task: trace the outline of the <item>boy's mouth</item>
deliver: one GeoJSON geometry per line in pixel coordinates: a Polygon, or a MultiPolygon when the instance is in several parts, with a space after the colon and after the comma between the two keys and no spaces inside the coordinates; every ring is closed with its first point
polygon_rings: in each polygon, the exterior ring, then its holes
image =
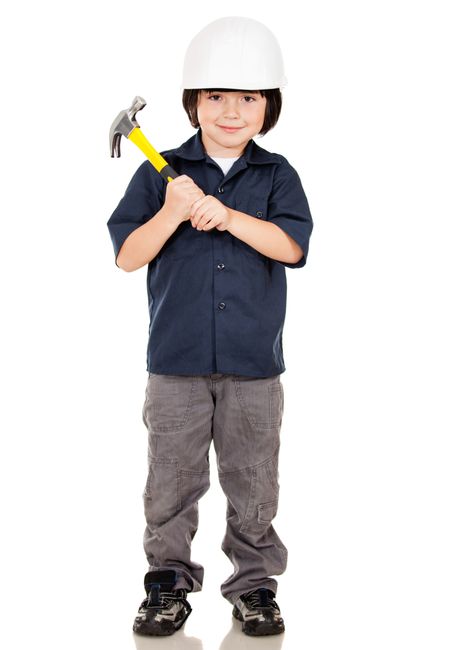
{"type": "Polygon", "coordinates": [[[235,132],[239,130],[244,127],[230,127],[219,125],[219,127],[226,131],[231,133],[235,132]]]}

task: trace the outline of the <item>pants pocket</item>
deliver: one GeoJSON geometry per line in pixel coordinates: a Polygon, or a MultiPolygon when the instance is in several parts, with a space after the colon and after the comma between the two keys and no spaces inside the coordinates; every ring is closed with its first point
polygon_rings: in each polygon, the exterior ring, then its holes
{"type": "Polygon", "coordinates": [[[149,376],[147,383],[145,392],[145,396],[144,403],[142,409],[142,419],[144,424],[148,429],[149,423],[148,425],[147,414],[147,409],[148,393],[150,377],[149,376]]]}
{"type": "Polygon", "coordinates": [[[249,467],[239,470],[220,473],[219,478],[222,488],[228,499],[227,519],[232,526],[240,532],[251,534],[262,534],[269,526],[277,511],[279,492],[279,486],[277,478],[277,453],[274,456],[257,466],[249,467]]]}
{"type": "Polygon", "coordinates": [[[278,498],[269,502],[258,505],[258,512],[257,516],[259,524],[270,524],[275,517],[277,513],[278,503],[278,498]]]}
{"type": "Polygon", "coordinates": [[[236,394],[241,407],[251,425],[256,429],[271,429],[281,427],[284,405],[284,396],[283,387],[279,375],[274,377],[264,378],[256,378],[240,376],[235,380],[236,394]]]}
{"type": "Polygon", "coordinates": [[[195,376],[159,375],[150,372],[149,376],[143,413],[143,418],[148,428],[158,432],[177,432],[184,428],[189,419],[191,412],[195,387],[195,376]]]}

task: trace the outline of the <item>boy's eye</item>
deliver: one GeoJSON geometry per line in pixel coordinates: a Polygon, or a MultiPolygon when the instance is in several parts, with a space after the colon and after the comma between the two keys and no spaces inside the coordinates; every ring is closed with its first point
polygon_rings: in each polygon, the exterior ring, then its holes
{"type": "MultiPolygon", "coordinates": [[[[250,100],[250,102],[246,101],[244,102],[246,103],[250,103],[256,101],[256,100],[254,97],[250,96],[244,96],[245,101],[246,100],[250,100]]],[[[220,95],[210,95],[209,94],[208,99],[211,99],[220,98],[220,95]]]]}

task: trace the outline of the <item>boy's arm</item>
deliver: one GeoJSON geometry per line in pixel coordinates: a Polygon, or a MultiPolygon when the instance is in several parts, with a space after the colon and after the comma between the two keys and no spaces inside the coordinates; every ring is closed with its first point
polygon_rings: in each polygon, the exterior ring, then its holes
{"type": "Polygon", "coordinates": [[[177,176],[169,186],[149,162],[145,160],[136,171],[127,188],[125,193],[107,223],[114,249],[116,265],[126,272],[134,271],[150,263],[157,255],[167,240],[171,237],[183,220],[187,218],[192,202],[205,194],[187,175],[177,176]]]}
{"type": "Polygon", "coordinates": [[[170,236],[176,231],[181,221],[173,217],[173,215],[169,214],[164,205],[152,218],[141,226],[132,231],[121,246],[116,262],[119,267],[125,271],[129,272],[134,271],[149,263],[154,259],[170,236]]]}
{"type": "Polygon", "coordinates": [[[122,198],[108,220],[107,225],[114,249],[116,266],[126,271],[133,271],[157,255],[164,242],[170,237],[170,230],[166,233],[171,224],[169,219],[163,220],[159,214],[164,209],[164,197],[165,181],[148,160],[138,167],[131,180],[122,198]],[[145,255],[143,250],[144,240],[146,244],[145,255]],[[155,236],[155,241],[151,238],[155,236]]]}
{"type": "Polygon", "coordinates": [[[230,221],[227,230],[234,236],[238,238],[254,248],[263,255],[276,260],[287,263],[294,264],[298,263],[303,256],[303,252],[300,246],[286,233],[277,225],[268,221],[264,221],[233,209],[228,208],[230,216],[230,221]]]}
{"type": "Polygon", "coordinates": [[[288,162],[285,158],[281,157],[283,162],[277,167],[267,205],[267,220],[257,218],[235,210],[231,210],[231,225],[229,230],[232,234],[241,239],[264,255],[276,260],[290,268],[299,268],[305,266],[308,254],[310,237],[313,229],[313,222],[308,203],[298,172],[288,162]]]}

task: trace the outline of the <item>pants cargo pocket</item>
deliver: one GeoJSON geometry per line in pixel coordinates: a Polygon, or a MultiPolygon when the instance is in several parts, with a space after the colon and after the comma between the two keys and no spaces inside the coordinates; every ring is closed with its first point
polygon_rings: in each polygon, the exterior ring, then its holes
{"type": "Polygon", "coordinates": [[[278,499],[265,503],[258,505],[258,522],[261,524],[270,524],[275,517],[277,513],[278,503],[278,499]]]}
{"type": "Polygon", "coordinates": [[[145,516],[148,525],[152,528],[159,526],[165,523],[181,509],[180,484],[180,476],[179,467],[177,459],[149,456],[148,463],[148,473],[145,488],[143,494],[145,516]]]}
{"type": "Polygon", "coordinates": [[[279,494],[279,487],[277,477],[277,455],[274,456],[258,466],[251,468],[251,486],[245,518],[241,526],[240,530],[245,532],[258,534],[263,532],[269,526],[277,511],[279,494]]]}
{"type": "Polygon", "coordinates": [[[240,532],[251,534],[261,534],[265,531],[276,514],[277,510],[279,491],[277,476],[277,454],[259,465],[219,474],[219,480],[228,500],[227,521],[240,532]]]}

